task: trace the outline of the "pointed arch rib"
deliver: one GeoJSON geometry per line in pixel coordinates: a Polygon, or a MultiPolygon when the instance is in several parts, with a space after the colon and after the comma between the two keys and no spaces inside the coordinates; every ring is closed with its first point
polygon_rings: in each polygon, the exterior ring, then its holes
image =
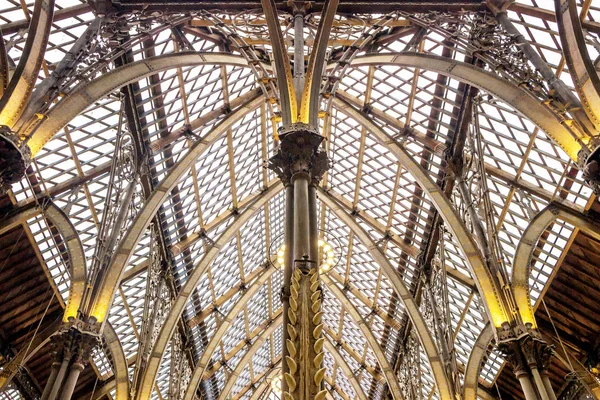
{"type": "Polygon", "coordinates": [[[564,56],[568,65],[570,74],[576,89],[581,99],[584,110],[596,128],[600,131],[600,78],[591,59],[588,51],[576,1],[574,0],[554,0],[555,6],[556,18],[564,56]]]}
{"type": "Polygon", "coordinates": [[[276,270],[269,262],[267,269],[266,267],[256,279],[252,281],[246,291],[236,302],[219,326],[204,350],[200,359],[194,369],[189,383],[184,396],[184,400],[189,400],[193,399],[197,388],[207,368],[213,354],[219,343],[233,322],[243,309],[262,286],[272,275],[276,270]]]}
{"type": "Polygon", "coordinates": [[[153,347],[147,367],[144,372],[136,398],[142,400],[150,398],[158,370],[166,348],[177,325],[177,321],[181,316],[188,299],[195,289],[200,279],[215,258],[219,253],[222,247],[232,239],[236,233],[264,204],[283,189],[282,183],[278,182],[273,184],[267,189],[252,203],[247,206],[239,215],[235,216],[232,222],[206,253],[192,271],[185,284],[172,304],[171,309],[161,329],[158,337],[153,347]]]}
{"type": "Polygon", "coordinates": [[[104,338],[110,350],[114,365],[114,380],[116,384],[116,396],[115,400],[128,400],[130,391],[129,384],[129,378],[127,360],[122,345],[116,332],[110,323],[106,324],[103,332],[104,334],[104,338]]]}
{"type": "Polygon", "coordinates": [[[395,400],[403,400],[402,393],[396,376],[384,353],[372,332],[370,328],[363,319],[358,310],[352,303],[346,295],[337,285],[337,284],[326,275],[321,275],[322,281],[340,302],[361,331],[365,339],[371,347],[375,355],[379,365],[382,370],[391,393],[395,400]]]}
{"type": "Polygon", "coordinates": [[[491,342],[494,338],[494,328],[488,323],[483,329],[476,341],[470,356],[464,373],[463,398],[465,400],[477,400],[477,392],[479,384],[478,380],[484,358],[488,353],[488,349],[491,342]]]}
{"type": "Polygon", "coordinates": [[[36,0],[28,31],[27,38],[23,51],[16,69],[0,101],[0,126],[4,125],[12,128],[19,119],[32,92],[44,59],[44,55],[51,29],[54,10],[54,0],[36,0]]]}
{"type": "Polygon", "coordinates": [[[161,55],[124,65],[105,74],[100,77],[80,86],[74,91],[65,97],[54,107],[48,113],[47,117],[38,127],[31,136],[28,143],[34,157],[53,136],[73,119],[96,101],[117,89],[155,73],[169,69],[210,64],[219,65],[228,65],[242,67],[248,67],[247,61],[243,58],[235,55],[218,53],[182,52],[181,53],[161,55]]]}
{"type": "MultiPolygon", "coordinates": [[[[358,223],[354,218],[343,210],[343,206],[340,205],[327,193],[320,188],[320,199],[357,237],[367,249],[372,257],[379,265],[399,296],[410,319],[416,331],[422,346],[429,360],[439,393],[442,399],[450,399],[454,398],[453,389],[446,375],[444,365],[434,341],[427,327],[417,304],[403,281],[385,255],[368,234],[358,223]]],[[[394,387],[390,385],[390,389],[393,391],[394,387]]],[[[331,282],[328,276],[326,279],[331,282]]]]}
{"type": "Polygon", "coordinates": [[[367,397],[355,374],[354,373],[347,362],[336,347],[330,342],[329,338],[325,339],[324,346],[326,349],[332,356],[339,367],[342,371],[344,375],[348,380],[354,390],[355,394],[359,400],[367,400],[367,397]]]}
{"type": "Polygon", "coordinates": [[[403,166],[415,179],[421,188],[425,191],[444,220],[445,224],[459,244],[471,273],[475,279],[476,285],[483,299],[488,316],[497,328],[501,326],[503,322],[508,321],[508,317],[500,297],[499,285],[488,269],[479,250],[461,219],[456,212],[454,207],[435,182],[433,182],[428,173],[395,139],[375,123],[367,116],[347,102],[336,98],[333,104],[339,111],[352,118],[371,132],[379,143],[388,148],[403,166]]]}
{"type": "Polygon", "coordinates": [[[67,322],[69,318],[76,318],[84,293],[86,282],[86,261],[84,249],[76,229],[66,214],[54,203],[49,201],[42,205],[44,215],[54,226],[59,232],[67,247],[70,260],[70,266],[71,278],[69,294],[63,318],[63,322],[67,322]]]}
{"type": "Polygon", "coordinates": [[[410,52],[400,53],[369,55],[358,57],[352,61],[352,66],[368,66],[393,65],[434,71],[465,83],[469,84],[495,96],[513,107],[539,127],[560,146],[573,161],[577,161],[578,152],[582,149],[582,144],[575,140],[574,135],[558,120],[556,115],[549,109],[545,107],[527,91],[494,74],[472,65],[438,56],[410,52]]]}
{"type": "Polygon", "coordinates": [[[530,272],[533,254],[536,247],[541,236],[548,227],[558,219],[560,219],[573,225],[577,228],[587,233],[597,240],[600,240],[600,223],[593,220],[586,214],[560,205],[560,203],[553,202],[541,211],[533,218],[524,232],[519,242],[513,261],[512,275],[511,279],[515,297],[516,304],[522,319],[523,323],[530,323],[535,329],[537,326],[535,319],[533,307],[531,303],[529,282],[530,272]]]}
{"type": "Polygon", "coordinates": [[[86,282],[86,262],[85,255],[82,244],[76,229],[66,214],[51,200],[45,199],[31,207],[0,221],[0,235],[5,233],[28,220],[42,214],[56,228],[65,244],[69,258],[70,263],[70,283],[69,294],[63,318],[63,322],[67,322],[69,317],[76,317],[80,305],[82,300],[86,282]]]}
{"type": "Polygon", "coordinates": [[[281,324],[283,320],[283,315],[280,314],[261,334],[252,344],[245,354],[238,362],[235,368],[227,379],[226,383],[219,396],[219,400],[224,400],[228,399],[229,394],[239,376],[248,363],[252,362],[252,358],[261,347],[266,339],[270,337],[273,333],[281,324]]]}
{"type": "Polygon", "coordinates": [[[283,37],[277,12],[277,8],[274,0],[261,0],[262,5],[267,24],[272,47],[273,59],[276,71],[276,77],[278,85],[280,97],[281,116],[284,128],[297,121],[297,105],[290,62],[287,49],[287,45],[283,37]]]}
{"type": "Polygon", "coordinates": [[[114,254],[111,264],[94,290],[90,315],[96,318],[99,322],[103,323],[112,303],[116,289],[121,279],[127,264],[134,251],[136,246],[159,208],[180,179],[194,164],[198,157],[202,154],[236,122],[241,119],[248,113],[258,108],[262,101],[263,97],[256,97],[241,106],[225,118],[206,135],[195,143],[180,161],[174,166],[148,199],[123,238],[114,254]]]}
{"type": "Polygon", "coordinates": [[[315,45],[312,50],[309,57],[300,108],[300,121],[314,127],[318,127],[318,118],[320,101],[319,97],[321,88],[323,68],[325,61],[326,51],[328,47],[328,40],[334,20],[339,2],[339,0],[326,0],[324,5],[314,41],[315,45]]]}
{"type": "MultiPolygon", "coordinates": [[[[77,317],[77,312],[81,303],[85,289],[87,272],[85,254],[78,232],[64,211],[53,202],[48,199],[33,207],[25,210],[0,223],[0,232],[6,231],[30,218],[42,214],[58,231],[66,246],[70,262],[70,272],[71,276],[69,294],[62,322],[67,322],[70,317],[77,317]]],[[[126,400],[129,392],[129,382],[126,357],[119,339],[111,324],[107,323],[104,327],[103,334],[114,362],[114,374],[117,385],[117,400],[126,400]]],[[[40,334],[36,336],[28,348],[23,350],[6,365],[0,378],[0,390],[13,378],[19,367],[25,365],[31,356],[40,350],[61,327],[61,321],[55,321],[40,334]]]]}

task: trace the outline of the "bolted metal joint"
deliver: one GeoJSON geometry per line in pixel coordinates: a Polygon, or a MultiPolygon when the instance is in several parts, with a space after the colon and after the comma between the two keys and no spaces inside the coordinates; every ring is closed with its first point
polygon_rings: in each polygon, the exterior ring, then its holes
{"type": "Polygon", "coordinates": [[[488,0],[484,2],[486,5],[494,14],[495,15],[502,12],[506,12],[506,10],[516,1],[514,0],[488,0]]]}
{"type": "Polygon", "coordinates": [[[10,188],[12,184],[21,180],[25,174],[25,172],[31,161],[31,155],[29,147],[21,141],[20,137],[14,133],[6,126],[0,126],[0,194],[5,194],[10,188]]]}

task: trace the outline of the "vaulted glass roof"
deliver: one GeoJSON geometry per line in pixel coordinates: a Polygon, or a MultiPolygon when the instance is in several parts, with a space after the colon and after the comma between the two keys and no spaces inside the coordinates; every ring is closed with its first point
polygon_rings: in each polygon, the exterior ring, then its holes
{"type": "MultiPolygon", "coordinates": [[[[208,399],[278,398],[270,383],[278,375],[281,352],[281,271],[274,257],[283,242],[284,198],[275,175],[264,167],[278,145],[279,107],[272,89],[271,45],[261,9],[243,13],[204,9],[196,11],[132,13],[124,17],[106,16],[79,57],[75,71],[66,72],[54,96],[57,101],[119,66],[181,52],[229,53],[244,58],[259,57],[254,68],[211,64],[159,68],[121,88],[111,88],[59,131],[35,157],[24,180],[12,186],[11,199],[17,207],[37,203],[46,195],[68,215],[82,242],[89,274],[94,275],[105,220],[114,220],[115,207],[125,193],[128,172],[110,170],[116,155],[137,141],[143,144],[141,168],[121,231],[121,239],[154,190],[192,148],[238,110],[244,112],[202,151],[169,193],[138,243],[116,293],[108,319],[116,332],[128,364],[129,379],[135,388],[140,351],[151,351],[139,344],[149,335],[156,338],[174,300],[210,249],[218,243],[219,252],[195,285],[162,358],[153,390],[152,399],[181,398],[198,364],[206,363],[206,370],[198,376],[197,397],[208,399]],[[245,213],[250,215],[226,242],[221,239],[245,213]],[[231,321],[225,319],[240,301],[244,304],[231,321]],[[145,322],[155,317],[153,328],[145,322]]],[[[391,142],[405,149],[439,186],[455,178],[444,161],[457,135],[464,135],[465,179],[473,200],[470,205],[454,187],[448,194],[463,221],[469,221],[467,207],[475,206],[497,248],[500,265],[510,274],[517,246],[531,219],[552,201],[562,201],[583,210],[593,197],[576,165],[550,137],[517,109],[490,90],[430,69],[408,65],[349,64],[342,72],[334,66],[350,48],[360,56],[404,52],[432,55],[472,64],[534,96],[540,103],[551,98],[551,90],[487,11],[435,12],[414,13],[402,10],[386,14],[338,15],[329,41],[327,82],[336,85],[335,97],[370,118],[391,139],[383,141],[336,101],[323,98],[320,125],[332,166],[321,183],[319,211],[320,235],[334,247],[337,264],[326,274],[324,296],[327,384],[333,399],[361,398],[358,387],[368,399],[387,399],[389,390],[379,352],[391,368],[407,398],[438,398],[430,363],[394,286],[369,249],[380,247],[416,300],[438,347],[450,348],[459,386],[476,341],[488,321],[481,298],[457,240],[415,178],[390,150],[391,142]],[[444,332],[440,337],[427,297],[438,297],[444,332]],[[433,244],[432,283],[426,284],[423,262],[433,244]],[[369,235],[366,243],[339,215],[345,213],[369,235]],[[432,229],[441,225],[441,236],[432,243],[432,229]],[[373,32],[375,38],[363,47],[362,43],[373,32]]],[[[560,46],[553,6],[545,1],[519,0],[509,9],[509,18],[560,79],[575,92],[560,46]]],[[[50,74],[97,17],[86,1],[56,0],[55,18],[37,84],[50,74]]],[[[560,220],[547,230],[530,269],[531,303],[537,304],[573,234],[575,227],[560,220]]],[[[70,283],[69,261],[61,237],[41,214],[27,222],[59,296],[66,302],[70,283]]],[[[17,64],[22,55],[33,2],[6,0],[0,4],[0,27],[11,64],[17,64]]],[[[114,398],[114,358],[106,346],[93,354],[95,373],[114,398]]],[[[480,383],[491,389],[504,361],[494,350],[481,367],[480,383]]],[[[320,13],[309,13],[305,18],[306,53],[313,44],[320,13]]],[[[293,16],[279,12],[283,34],[292,55],[293,16]]],[[[600,55],[599,31],[587,31],[587,48],[593,60],[600,55]]],[[[588,11],[583,20],[598,27],[600,7],[577,1],[588,11]]],[[[1,393],[7,399],[20,398],[15,391],[1,393]]],[[[55,101],[39,113],[45,114],[55,106],[55,101]]]]}

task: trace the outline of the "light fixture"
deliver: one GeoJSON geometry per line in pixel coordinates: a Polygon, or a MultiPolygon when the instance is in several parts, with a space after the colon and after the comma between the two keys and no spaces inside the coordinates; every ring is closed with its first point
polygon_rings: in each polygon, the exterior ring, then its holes
{"type": "MultiPolygon", "coordinates": [[[[331,245],[323,240],[319,240],[318,244],[319,248],[319,268],[321,273],[326,273],[332,269],[335,264],[335,254],[333,249],[331,245]]],[[[277,263],[282,269],[285,265],[285,245],[282,245],[277,252],[277,263]]]]}
{"type": "Polygon", "coordinates": [[[283,269],[284,265],[285,246],[285,245],[285,244],[281,246],[277,253],[277,262],[283,269]]]}
{"type": "Polygon", "coordinates": [[[273,391],[274,392],[279,396],[280,396],[282,392],[282,387],[281,389],[282,383],[282,379],[280,375],[278,375],[271,380],[271,387],[273,391]]]}

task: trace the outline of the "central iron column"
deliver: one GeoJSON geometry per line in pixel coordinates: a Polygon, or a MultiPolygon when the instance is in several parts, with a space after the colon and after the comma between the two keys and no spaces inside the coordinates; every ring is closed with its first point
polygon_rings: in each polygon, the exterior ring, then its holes
{"type": "Polygon", "coordinates": [[[327,393],[323,388],[324,369],[322,365],[323,358],[322,315],[321,309],[322,299],[319,271],[317,215],[316,210],[316,186],[330,165],[326,153],[319,148],[324,138],[307,125],[298,123],[280,132],[280,149],[269,161],[269,168],[273,170],[283,182],[286,188],[286,213],[284,283],[282,294],[284,317],[283,375],[282,386],[283,398],[287,400],[322,400],[327,393]]]}

